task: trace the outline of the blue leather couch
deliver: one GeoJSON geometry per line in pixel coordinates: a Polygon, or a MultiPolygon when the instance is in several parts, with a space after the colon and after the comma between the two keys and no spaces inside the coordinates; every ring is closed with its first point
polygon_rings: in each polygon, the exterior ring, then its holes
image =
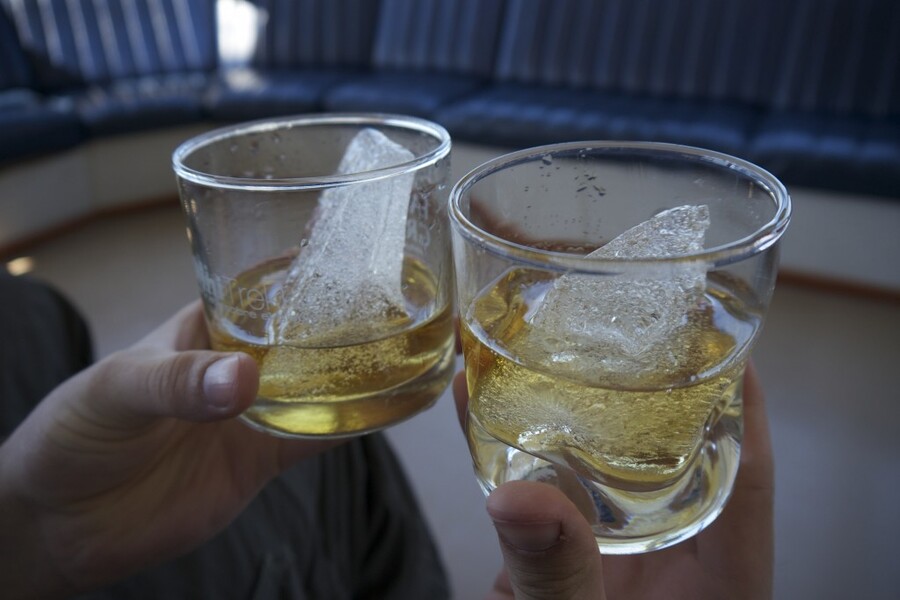
{"type": "Polygon", "coordinates": [[[247,0],[260,18],[256,46],[246,65],[227,65],[219,59],[215,0],[0,0],[0,165],[69,148],[93,139],[191,123],[216,123],[311,111],[374,111],[416,114],[442,122],[456,139],[503,146],[522,146],[577,139],[651,139],[718,149],[760,163],[791,184],[900,198],[900,3],[895,0],[247,0]]]}

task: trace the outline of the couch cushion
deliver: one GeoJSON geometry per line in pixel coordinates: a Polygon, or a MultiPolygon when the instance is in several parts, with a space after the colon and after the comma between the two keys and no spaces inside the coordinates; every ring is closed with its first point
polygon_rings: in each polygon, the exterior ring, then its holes
{"type": "Polygon", "coordinates": [[[0,110],[0,161],[17,160],[73,147],[85,139],[85,133],[71,103],[63,99],[57,99],[50,102],[44,102],[35,97],[30,101],[20,102],[25,96],[18,96],[16,106],[10,104],[0,110]]]}
{"type": "Polygon", "coordinates": [[[286,70],[243,68],[235,68],[223,71],[210,88],[206,97],[206,110],[208,115],[217,120],[233,121],[253,119],[312,111],[320,109],[325,91],[337,84],[356,75],[357,71],[338,69],[297,68],[286,70]]]}
{"type": "Polygon", "coordinates": [[[216,45],[214,0],[98,0],[77,2],[62,0],[1,0],[13,19],[20,39],[31,61],[39,87],[44,90],[57,90],[82,84],[103,83],[111,80],[160,73],[187,72],[212,69],[216,63],[216,45]]]}
{"type": "Polygon", "coordinates": [[[900,2],[894,0],[793,0],[776,4],[771,13],[772,26],[779,42],[773,47],[767,64],[772,72],[768,105],[785,114],[797,112],[881,117],[900,114],[900,2]]]}
{"type": "Polygon", "coordinates": [[[203,95],[207,85],[208,75],[204,73],[148,76],[121,80],[105,85],[93,85],[83,91],[71,95],[76,104],[77,110],[89,133],[96,135],[117,134],[178,125],[199,121],[203,115],[203,95]]]}
{"type": "Polygon", "coordinates": [[[900,46],[900,4],[894,0],[796,0],[779,7],[778,19],[783,25],[784,48],[774,69],[771,96],[772,113],[762,123],[751,150],[755,160],[790,183],[900,198],[900,46]]]}
{"type": "Polygon", "coordinates": [[[496,78],[503,81],[592,88],[610,92],[717,101],[731,101],[782,111],[801,111],[880,116],[900,113],[900,2],[885,0],[663,0],[508,0],[497,57],[496,78]]]}
{"type": "Polygon", "coordinates": [[[598,91],[511,84],[502,84],[437,112],[437,119],[447,127],[453,135],[465,139],[512,146],[525,146],[566,141],[601,139],[630,140],[650,140],[699,146],[734,154],[742,154],[759,115],[757,111],[728,104],[603,93],[598,91]]]}
{"type": "Polygon", "coordinates": [[[15,110],[28,108],[40,104],[42,100],[41,96],[32,90],[25,88],[12,88],[0,90],[0,111],[7,110],[15,110]]]}
{"type": "Polygon", "coordinates": [[[397,72],[390,71],[370,74],[338,86],[325,94],[324,104],[327,109],[337,111],[370,111],[400,113],[433,118],[439,108],[477,90],[483,85],[480,80],[462,75],[418,72],[397,72]]]}
{"type": "Polygon", "coordinates": [[[750,148],[750,158],[788,183],[820,188],[900,198],[900,117],[886,118],[838,117],[830,114],[806,114],[784,112],[770,115],[764,118],[750,148]]]}
{"type": "Polygon", "coordinates": [[[432,117],[439,108],[481,88],[492,68],[503,5],[502,0],[461,0],[450,2],[435,0],[383,0],[374,52],[375,73],[339,86],[325,95],[325,105],[329,110],[390,112],[432,117]]]}
{"type": "Polygon", "coordinates": [[[496,62],[495,78],[500,81],[599,89],[606,92],[712,101],[739,101],[750,105],[765,104],[767,91],[762,85],[765,55],[772,40],[767,23],[769,8],[776,0],[514,0],[508,0],[496,62]]]}
{"type": "Polygon", "coordinates": [[[242,64],[232,66],[223,71],[209,91],[206,101],[207,113],[216,120],[242,120],[289,114],[322,109],[326,91],[363,73],[370,64],[380,1],[375,0],[251,0],[261,24],[248,66],[242,64]]]}

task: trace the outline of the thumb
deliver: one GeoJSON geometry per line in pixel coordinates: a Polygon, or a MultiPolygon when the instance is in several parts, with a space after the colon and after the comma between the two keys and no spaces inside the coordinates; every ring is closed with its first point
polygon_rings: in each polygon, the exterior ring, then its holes
{"type": "Polygon", "coordinates": [[[534,482],[517,481],[505,483],[492,492],[487,501],[487,509],[498,533],[510,584],[516,600],[547,600],[605,599],[600,554],[591,528],[573,503],[554,487],[534,482]]]}
{"type": "Polygon", "coordinates": [[[109,356],[95,375],[93,399],[107,417],[118,420],[120,424],[134,424],[148,418],[169,417],[198,422],[219,420],[235,416],[247,408],[256,397],[259,381],[258,368],[251,357],[242,353],[225,353],[209,351],[159,352],[140,347],[109,356]]]}

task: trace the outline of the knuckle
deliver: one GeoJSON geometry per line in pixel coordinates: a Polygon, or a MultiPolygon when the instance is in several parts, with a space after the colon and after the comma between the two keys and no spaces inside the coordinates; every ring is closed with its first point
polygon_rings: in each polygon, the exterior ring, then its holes
{"type": "Polygon", "coordinates": [[[526,597],[559,599],[573,597],[583,590],[585,586],[591,579],[591,565],[584,560],[584,556],[572,556],[565,552],[559,554],[557,561],[546,557],[533,561],[523,569],[510,569],[510,575],[515,581],[518,588],[526,593],[526,597]]]}

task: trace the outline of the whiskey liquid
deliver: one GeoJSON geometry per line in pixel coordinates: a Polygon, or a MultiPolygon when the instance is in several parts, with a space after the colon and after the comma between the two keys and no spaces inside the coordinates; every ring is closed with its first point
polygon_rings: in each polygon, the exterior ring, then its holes
{"type": "Polygon", "coordinates": [[[632,553],[666,546],[688,537],[713,520],[725,503],[736,473],[741,438],[741,380],[749,342],[761,321],[722,286],[710,281],[705,295],[671,340],[648,352],[676,352],[679,359],[664,369],[647,368],[648,358],[642,357],[629,372],[627,358],[605,356],[601,348],[559,348],[559,331],[550,336],[532,327],[528,318],[552,282],[529,271],[509,271],[469,306],[462,333],[470,398],[467,435],[479,481],[487,493],[507,480],[529,479],[547,482],[559,486],[592,522],[599,546],[608,553],[632,553]],[[617,365],[617,371],[605,371],[606,364],[617,365]]]}
{"type": "Polygon", "coordinates": [[[211,321],[211,343],[216,350],[245,352],[255,359],[260,369],[260,386],[257,400],[242,416],[251,425],[276,434],[295,437],[320,436],[337,437],[373,431],[405,419],[430,406],[448,385],[453,369],[453,323],[450,305],[437,306],[437,283],[425,265],[413,259],[407,259],[404,266],[403,294],[407,302],[405,310],[385,315],[383,322],[346,325],[345,344],[340,332],[329,331],[327,341],[305,340],[302,344],[274,343],[267,337],[267,324],[279,307],[281,282],[290,263],[289,258],[269,262],[247,271],[228,283],[223,295],[230,300],[211,321]],[[372,333],[360,341],[360,327],[372,333]]]}

